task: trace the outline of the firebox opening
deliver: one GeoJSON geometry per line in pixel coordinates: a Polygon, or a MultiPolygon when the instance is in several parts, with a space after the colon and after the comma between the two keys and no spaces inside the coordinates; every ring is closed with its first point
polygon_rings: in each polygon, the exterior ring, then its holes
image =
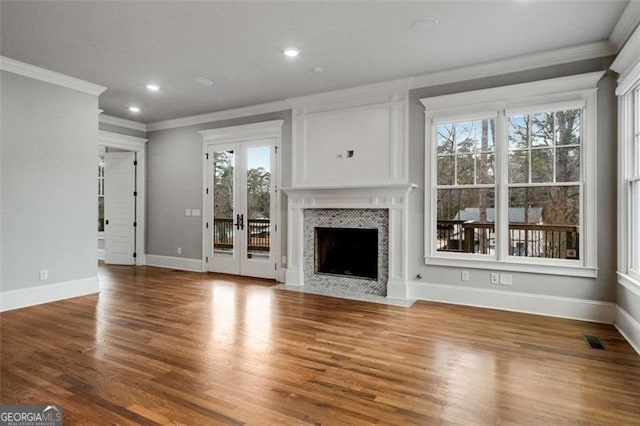
{"type": "Polygon", "coordinates": [[[315,273],[337,275],[376,280],[378,279],[378,229],[346,228],[335,228],[315,227],[315,273]]]}

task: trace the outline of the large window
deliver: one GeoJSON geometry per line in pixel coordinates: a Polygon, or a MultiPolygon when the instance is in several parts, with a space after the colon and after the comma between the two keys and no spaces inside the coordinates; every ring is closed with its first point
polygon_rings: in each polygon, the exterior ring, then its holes
{"type": "Polygon", "coordinates": [[[475,266],[502,269],[515,268],[554,273],[594,276],[596,272],[595,211],[595,131],[596,85],[602,73],[585,75],[474,92],[422,99],[426,115],[425,137],[426,141],[426,184],[426,263],[469,266],[469,261],[478,262],[475,266]]]}
{"type": "Polygon", "coordinates": [[[624,236],[627,240],[621,254],[626,257],[626,268],[620,268],[634,279],[640,282],[640,84],[637,84],[633,89],[628,91],[621,99],[622,130],[621,139],[622,171],[623,187],[621,196],[622,202],[626,201],[627,206],[623,210],[626,216],[622,224],[624,236]]]}

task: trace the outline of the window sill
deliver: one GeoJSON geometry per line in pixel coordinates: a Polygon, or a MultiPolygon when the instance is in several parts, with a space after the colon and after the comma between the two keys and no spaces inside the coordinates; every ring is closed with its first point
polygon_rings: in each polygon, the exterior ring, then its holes
{"type": "Polygon", "coordinates": [[[640,298],[640,280],[637,279],[627,274],[622,273],[618,271],[618,283],[633,293],[640,298]]]}
{"type": "Polygon", "coordinates": [[[499,261],[492,259],[450,257],[441,257],[425,256],[425,264],[432,266],[442,266],[462,268],[467,268],[484,269],[498,271],[520,272],[538,274],[578,277],[591,278],[597,278],[598,274],[598,269],[588,267],[578,264],[573,265],[569,264],[562,265],[556,264],[545,264],[529,262],[499,261]]]}

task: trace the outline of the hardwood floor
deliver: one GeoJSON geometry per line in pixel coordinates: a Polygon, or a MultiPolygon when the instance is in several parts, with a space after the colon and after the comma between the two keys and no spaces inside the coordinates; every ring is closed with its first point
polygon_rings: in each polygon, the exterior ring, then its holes
{"type": "Polygon", "coordinates": [[[63,406],[65,424],[247,424],[270,425],[307,424],[339,425],[368,424],[454,424],[473,425],[498,424],[550,425],[557,424],[640,425],[640,358],[612,326],[522,314],[423,302],[408,309],[270,289],[272,282],[221,275],[180,272],[154,267],[100,267],[102,294],[1,313],[1,404],[55,403],[63,406]],[[598,335],[606,345],[605,352],[587,348],[582,336],[598,335]]]}

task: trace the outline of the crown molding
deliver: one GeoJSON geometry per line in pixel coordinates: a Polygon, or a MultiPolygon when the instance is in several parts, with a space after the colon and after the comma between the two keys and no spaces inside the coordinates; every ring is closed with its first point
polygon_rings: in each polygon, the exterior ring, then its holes
{"type": "Polygon", "coordinates": [[[640,22],[640,1],[631,0],[623,12],[620,18],[616,24],[609,38],[610,41],[616,46],[617,50],[621,49],[629,39],[640,22]]]}
{"type": "Polygon", "coordinates": [[[618,81],[618,86],[616,90],[616,95],[622,95],[632,88],[640,78],[640,29],[636,29],[627,41],[612,64],[610,68],[620,74],[618,81]]]}
{"type": "Polygon", "coordinates": [[[251,106],[232,109],[186,117],[155,122],[146,125],[147,131],[163,130],[172,128],[189,126],[230,119],[243,117],[274,112],[291,109],[289,105],[286,101],[275,101],[251,106]]]}
{"type": "Polygon", "coordinates": [[[0,56],[0,70],[56,85],[82,92],[91,95],[98,96],[108,88],[90,82],[39,67],[15,60],[4,56],[0,56]]]}
{"type": "Polygon", "coordinates": [[[411,83],[410,89],[426,87],[492,76],[505,74],[584,60],[613,55],[617,52],[615,46],[608,41],[595,42],[525,55],[507,59],[437,72],[414,77],[411,83]]]}
{"type": "Polygon", "coordinates": [[[143,123],[131,120],[121,118],[104,114],[99,114],[99,123],[107,124],[129,129],[142,131],[146,132],[148,126],[143,123]]]}

